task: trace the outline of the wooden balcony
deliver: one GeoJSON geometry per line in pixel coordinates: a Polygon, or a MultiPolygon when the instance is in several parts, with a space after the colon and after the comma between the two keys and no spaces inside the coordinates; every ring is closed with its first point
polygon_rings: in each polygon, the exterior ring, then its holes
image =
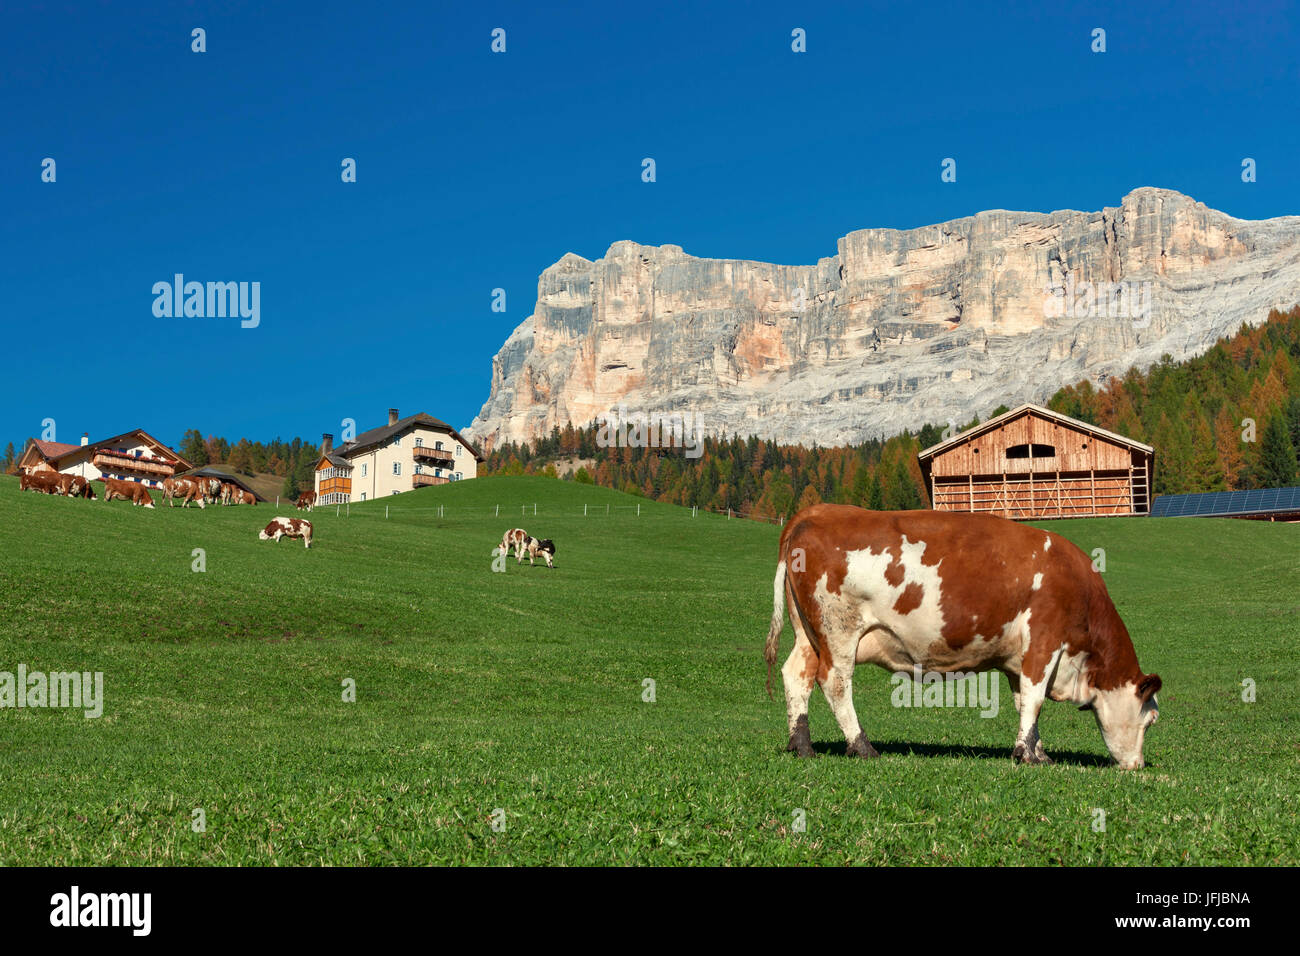
{"type": "Polygon", "coordinates": [[[412,487],[415,488],[426,486],[447,484],[450,479],[446,477],[441,477],[428,474],[412,474],[412,487]]]}
{"type": "Polygon", "coordinates": [[[450,468],[454,467],[454,457],[452,451],[448,449],[440,449],[424,446],[418,446],[413,449],[413,458],[417,461],[427,461],[438,467],[445,467],[450,468]]]}
{"type": "Polygon", "coordinates": [[[101,471],[130,472],[154,476],[167,477],[174,475],[176,471],[175,464],[163,459],[145,456],[139,457],[121,452],[96,451],[92,458],[92,464],[101,471]]]}

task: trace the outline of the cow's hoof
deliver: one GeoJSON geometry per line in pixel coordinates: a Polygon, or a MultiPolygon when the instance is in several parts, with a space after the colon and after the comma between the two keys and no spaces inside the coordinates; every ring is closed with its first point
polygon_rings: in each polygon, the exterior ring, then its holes
{"type": "Polygon", "coordinates": [[[1012,753],[1013,761],[1019,764],[1037,765],[1050,764],[1054,762],[1044,752],[1031,750],[1022,743],[1017,743],[1012,753]]]}
{"type": "Polygon", "coordinates": [[[807,715],[797,718],[794,731],[791,735],[787,748],[787,752],[794,752],[801,757],[816,757],[815,752],[812,748],[807,715]]]}
{"type": "Polygon", "coordinates": [[[856,740],[849,745],[846,751],[847,756],[867,758],[878,758],[880,755],[866,739],[864,734],[859,734],[856,740]]]}

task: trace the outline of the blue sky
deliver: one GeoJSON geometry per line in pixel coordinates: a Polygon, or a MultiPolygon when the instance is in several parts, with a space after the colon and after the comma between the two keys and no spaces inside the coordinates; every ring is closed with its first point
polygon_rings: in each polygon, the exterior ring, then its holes
{"type": "Polygon", "coordinates": [[[916,227],[989,209],[1098,209],[1143,184],[1173,188],[1240,218],[1300,214],[1297,15],[1281,5],[1117,4],[498,4],[14,3],[0,11],[0,310],[4,323],[6,400],[0,407],[0,442],[20,442],[54,417],[60,441],[106,437],[139,425],[171,443],[191,426],[230,438],[318,437],[350,416],[361,429],[381,424],[390,405],[467,426],[488,395],[492,355],[535,303],[537,273],[570,251],[596,259],[616,240],[677,244],[694,255],[806,264],[836,253],[835,239],[858,227],[916,227]],[[232,319],[154,318],[152,286],[178,273],[197,280],[261,282],[261,325],[248,330],[232,319]],[[342,158],[357,159],[357,183],[340,182],[342,158]],[[940,182],[943,158],[957,159],[957,183],[940,182]],[[207,53],[190,52],[192,28],[206,29],[207,53]],[[1242,158],[1257,160],[1258,182],[1241,182],[1242,158]],[[489,51],[494,27],[506,29],[507,53],[489,51]],[[656,159],[657,183],[641,182],[642,158],[656,159]],[[43,158],[56,159],[57,182],[40,182],[43,158]],[[1106,29],[1106,53],[1090,52],[1093,28],[1106,29]],[[806,30],[807,53],[790,51],[793,28],[806,30]],[[493,288],[506,289],[506,313],[491,312],[493,288]]]}

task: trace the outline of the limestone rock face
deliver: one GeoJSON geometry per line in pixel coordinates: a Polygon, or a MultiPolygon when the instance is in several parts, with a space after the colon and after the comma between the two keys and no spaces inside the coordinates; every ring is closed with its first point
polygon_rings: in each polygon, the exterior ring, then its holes
{"type": "Polygon", "coordinates": [[[1100,212],[1059,211],[1050,213],[994,211],[914,230],[864,229],[839,239],[837,255],[809,266],[695,258],[674,245],[650,247],[619,240],[596,262],[569,253],[540,275],[535,310],[511,334],[493,361],[491,394],[468,431],[487,451],[502,441],[529,439],[570,423],[581,426],[623,404],[628,414],[689,413],[712,434],[755,434],[787,443],[838,445],[929,423],[964,422],[997,406],[1044,401],[1058,388],[1088,376],[1096,383],[1169,354],[1179,360],[1205,351],[1219,337],[1300,301],[1300,217],[1239,221],[1169,189],[1139,188],[1100,212]]]}

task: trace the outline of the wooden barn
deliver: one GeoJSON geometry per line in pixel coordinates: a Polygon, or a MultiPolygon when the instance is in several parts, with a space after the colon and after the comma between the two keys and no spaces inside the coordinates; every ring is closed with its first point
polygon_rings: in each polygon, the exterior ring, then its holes
{"type": "Polygon", "coordinates": [[[990,513],[1014,519],[1033,519],[1150,514],[1154,451],[1152,447],[1037,405],[1025,404],[920,452],[918,458],[932,507],[937,510],[990,513]]]}

